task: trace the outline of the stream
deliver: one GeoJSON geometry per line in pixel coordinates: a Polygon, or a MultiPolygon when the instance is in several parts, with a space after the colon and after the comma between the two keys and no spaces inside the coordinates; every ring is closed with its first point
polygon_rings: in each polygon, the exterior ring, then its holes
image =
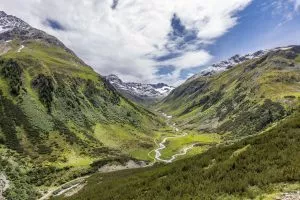
{"type": "MultiPolygon", "coordinates": [[[[172,157],[171,158],[166,160],[161,158],[161,151],[166,148],[166,146],[165,144],[168,139],[171,139],[183,137],[187,135],[188,134],[184,132],[182,135],[167,137],[162,140],[163,141],[158,144],[159,147],[153,151],[155,151],[155,159],[156,161],[160,161],[166,163],[170,163],[174,161],[177,157],[181,156],[186,155],[187,152],[195,146],[195,144],[191,145],[180,150],[180,152],[176,154],[172,155],[172,157]]],[[[166,115],[168,114],[162,113],[163,116],[167,118],[167,123],[169,124],[170,119],[173,117],[171,116],[166,115]]],[[[174,124],[170,126],[177,132],[180,130],[174,124]]]]}
{"type": "MultiPolygon", "coordinates": [[[[184,133],[180,135],[174,136],[165,137],[160,143],[155,142],[158,146],[159,147],[149,152],[148,155],[152,152],[153,152],[154,150],[155,154],[154,162],[151,163],[147,165],[145,165],[130,167],[132,164],[129,166],[122,166],[118,168],[120,166],[112,166],[116,168],[117,169],[105,171],[102,171],[102,173],[106,173],[110,171],[116,171],[133,168],[149,167],[153,166],[156,161],[158,161],[166,163],[172,163],[177,157],[182,156],[188,154],[186,153],[196,145],[194,144],[193,144],[180,150],[179,153],[172,155],[170,159],[162,159],[161,156],[161,151],[166,148],[165,144],[169,138],[170,139],[179,138],[188,135],[185,131],[184,133]]],[[[49,191],[40,198],[39,200],[44,200],[48,199],[52,196],[59,196],[64,194],[69,191],[78,187],[77,193],[84,185],[85,180],[88,176],[85,177],[81,177],[64,184],[57,188],[49,191]],[[70,185],[66,187],[64,187],[66,185],[70,185]]],[[[177,128],[175,123],[171,125],[170,125],[170,121],[172,117],[173,116],[169,116],[164,113],[161,114],[167,119],[167,124],[169,124],[176,132],[179,132],[179,129],[177,128]]]]}

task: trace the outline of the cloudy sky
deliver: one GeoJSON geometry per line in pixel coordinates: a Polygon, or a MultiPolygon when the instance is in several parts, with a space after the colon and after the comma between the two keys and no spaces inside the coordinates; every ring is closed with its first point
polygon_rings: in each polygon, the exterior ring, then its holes
{"type": "Polygon", "coordinates": [[[165,82],[176,86],[192,74],[198,72],[213,63],[238,53],[243,54],[263,49],[292,44],[300,44],[300,0],[191,0],[58,0],[0,0],[0,8],[7,13],[21,18],[33,26],[43,30],[59,38],[81,58],[98,72],[103,75],[116,74],[126,81],[155,82],[165,82]]]}

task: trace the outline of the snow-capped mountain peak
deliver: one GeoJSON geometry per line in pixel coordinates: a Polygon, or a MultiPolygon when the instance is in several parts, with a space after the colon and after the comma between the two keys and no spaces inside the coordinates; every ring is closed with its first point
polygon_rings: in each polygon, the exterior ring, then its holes
{"type": "Polygon", "coordinates": [[[2,33],[13,30],[15,28],[21,29],[24,30],[28,30],[32,27],[31,26],[22,20],[18,18],[11,15],[7,15],[4,11],[0,11],[0,33],[2,33]]]}
{"type": "Polygon", "coordinates": [[[226,60],[222,61],[218,63],[213,64],[205,69],[199,72],[199,73],[192,76],[186,81],[188,81],[196,79],[199,77],[204,76],[210,76],[214,74],[222,72],[231,68],[246,61],[253,59],[260,58],[267,54],[271,52],[281,51],[285,51],[290,49],[294,47],[292,46],[287,46],[285,47],[279,47],[271,49],[264,50],[260,50],[253,53],[248,54],[241,56],[237,54],[230,58],[226,60]]]}
{"type": "Polygon", "coordinates": [[[241,55],[237,54],[226,60],[222,61],[218,63],[213,64],[200,72],[200,73],[194,75],[187,80],[193,80],[199,77],[204,76],[209,76],[217,73],[222,72],[246,61],[252,59],[259,58],[265,55],[272,50],[261,50],[253,53],[244,55],[245,56],[239,56],[241,55]]]}
{"type": "Polygon", "coordinates": [[[124,82],[116,75],[113,74],[105,77],[115,88],[117,90],[122,94],[127,97],[131,99],[139,102],[144,101],[154,101],[158,99],[160,99],[168,95],[174,88],[174,87],[168,85],[163,83],[151,84],[147,84],[131,82],[124,82]]]}
{"type": "Polygon", "coordinates": [[[4,11],[0,11],[0,41],[9,41],[15,39],[16,34],[21,41],[32,40],[42,40],[50,44],[56,45],[61,47],[65,49],[67,51],[71,53],[73,53],[71,50],[66,47],[63,43],[53,36],[49,35],[43,31],[34,28],[27,23],[20,19],[16,17],[11,15],[7,15],[4,11]]]}

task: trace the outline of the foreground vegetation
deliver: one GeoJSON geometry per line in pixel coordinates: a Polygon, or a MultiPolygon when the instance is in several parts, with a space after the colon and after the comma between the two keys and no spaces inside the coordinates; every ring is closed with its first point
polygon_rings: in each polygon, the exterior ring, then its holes
{"type": "Polygon", "coordinates": [[[216,133],[230,133],[231,139],[237,139],[260,132],[271,124],[289,115],[297,104],[297,99],[300,95],[300,87],[299,83],[300,79],[300,66],[299,62],[300,48],[298,45],[289,49],[272,51],[263,57],[252,59],[234,67],[224,72],[215,74],[211,76],[202,76],[195,79],[189,80],[171,92],[158,107],[165,112],[167,112],[175,117],[175,122],[184,129],[216,133]]]}
{"type": "MultiPolygon", "coordinates": [[[[39,191],[44,191],[62,184],[78,177],[93,173],[100,167],[108,163],[114,163],[123,164],[130,160],[144,160],[152,163],[153,158],[147,154],[156,147],[155,141],[160,142],[164,137],[174,135],[175,131],[166,125],[163,119],[151,112],[131,102],[117,93],[112,86],[74,55],[62,48],[43,41],[30,40],[23,42],[17,39],[5,44],[11,49],[0,57],[0,148],[4,153],[0,155],[1,165],[1,170],[10,180],[10,186],[5,195],[8,200],[29,199],[35,199],[40,196],[39,191]],[[21,44],[25,47],[18,53],[21,44]]],[[[166,157],[177,151],[182,147],[193,142],[204,141],[201,137],[188,136],[180,142],[171,140],[166,157]]]]}
{"type": "MultiPolygon", "coordinates": [[[[192,132],[188,132],[186,136],[168,139],[166,143],[166,147],[165,149],[161,151],[162,156],[160,157],[163,159],[170,159],[171,156],[179,152],[185,147],[188,147],[192,145],[196,146],[193,148],[197,148],[197,151],[193,151],[188,154],[189,156],[195,154],[195,152],[203,151],[217,144],[221,141],[220,135],[216,134],[208,134],[192,132]]],[[[183,158],[186,156],[182,156],[179,158],[183,158]]]]}
{"type": "MultiPolygon", "coordinates": [[[[298,188],[300,179],[300,112],[299,108],[300,74],[300,47],[293,47],[292,49],[275,51],[261,58],[250,60],[227,71],[210,77],[203,77],[187,82],[172,92],[158,107],[174,115],[176,122],[187,135],[167,140],[165,149],[161,151],[163,160],[179,152],[184,147],[196,145],[183,160],[167,165],[157,163],[152,167],[105,174],[96,174],[89,178],[86,187],[79,193],[66,199],[100,199],[126,199],[259,199],[277,192],[281,189],[298,188]]],[[[76,178],[96,173],[102,166],[111,163],[123,165],[132,160],[153,161],[153,149],[166,137],[173,136],[177,132],[153,112],[133,103],[116,92],[110,84],[66,48],[43,40],[24,40],[15,39],[4,44],[9,50],[0,56],[0,174],[7,177],[11,184],[4,194],[8,200],[35,199],[41,196],[40,191],[46,191],[76,178]]]]}
{"type": "Polygon", "coordinates": [[[259,135],[246,139],[231,145],[220,145],[207,151],[201,155],[196,156],[167,165],[161,165],[153,167],[154,168],[123,171],[107,174],[96,174],[89,178],[87,186],[74,196],[66,198],[59,197],[53,199],[70,199],[74,200],[93,199],[132,199],[199,199],[203,200],[208,199],[263,199],[272,196],[278,192],[290,189],[299,189],[300,177],[300,111],[299,107],[295,113],[280,123],[275,127],[259,135]]]}
{"type": "Polygon", "coordinates": [[[131,102],[117,93],[109,83],[73,54],[60,46],[48,43],[42,40],[31,40],[21,41],[17,39],[4,44],[10,49],[0,57],[0,148],[7,154],[0,154],[1,166],[1,171],[8,176],[11,185],[6,193],[7,199],[35,199],[37,193],[36,189],[41,190],[61,184],[75,178],[95,171],[97,165],[100,161],[103,163],[118,159],[121,163],[131,159],[140,159],[145,160],[149,159],[148,152],[156,146],[153,139],[165,124],[163,120],[155,114],[131,102]],[[8,155],[14,155],[12,161],[8,155]],[[18,51],[22,44],[25,47],[18,51]],[[26,183],[21,188],[20,183],[26,183]]]}

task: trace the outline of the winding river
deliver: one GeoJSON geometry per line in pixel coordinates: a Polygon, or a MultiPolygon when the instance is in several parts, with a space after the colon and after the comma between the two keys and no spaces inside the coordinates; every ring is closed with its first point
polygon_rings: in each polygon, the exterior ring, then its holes
{"type": "MultiPolygon", "coordinates": [[[[172,155],[172,157],[171,158],[166,160],[161,158],[161,151],[166,148],[166,146],[165,144],[168,139],[171,139],[183,137],[187,135],[187,133],[185,132],[181,135],[169,137],[164,138],[158,145],[158,148],[154,150],[155,152],[155,160],[158,161],[166,163],[170,163],[174,161],[177,157],[181,156],[186,155],[187,152],[195,146],[195,144],[191,145],[180,150],[180,152],[176,154],[172,155]]],[[[169,122],[172,117],[173,116],[169,116],[164,113],[161,114],[168,119],[167,123],[169,123],[169,122]]],[[[174,125],[176,124],[174,124],[170,126],[175,129],[176,133],[177,132],[180,130],[174,125]]]]}

